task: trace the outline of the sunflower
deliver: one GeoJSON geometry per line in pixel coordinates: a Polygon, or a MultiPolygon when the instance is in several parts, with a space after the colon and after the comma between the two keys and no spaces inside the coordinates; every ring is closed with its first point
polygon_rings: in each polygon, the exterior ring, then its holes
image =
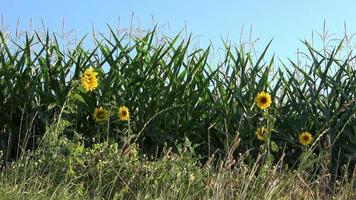
{"type": "Polygon", "coordinates": [[[96,76],[99,74],[93,70],[95,69],[91,68],[87,68],[89,69],[86,69],[82,76],[81,81],[82,86],[84,87],[85,91],[91,91],[95,89],[98,85],[98,81],[96,76]]]}
{"type": "Polygon", "coordinates": [[[266,139],[266,129],[263,127],[259,128],[256,130],[256,135],[258,139],[258,140],[265,141],[266,139]]]}
{"type": "Polygon", "coordinates": [[[299,136],[299,142],[303,145],[308,145],[312,143],[313,141],[313,135],[312,137],[311,133],[307,132],[302,132],[299,136]]]}
{"type": "Polygon", "coordinates": [[[97,123],[103,122],[107,121],[107,120],[109,117],[109,111],[101,107],[97,108],[95,108],[95,110],[93,114],[93,117],[97,123]]]}
{"type": "Polygon", "coordinates": [[[125,106],[121,106],[119,107],[118,116],[121,121],[128,121],[130,116],[128,108],[125,106]]]}
{"type": "Polygon", "coordinates": [[[259,92],[255,100],[257,104],[260,109],[267,109],[271,106],[270,105],[272,102],[270,94],[269,94],[265,92],[259,92]]]}

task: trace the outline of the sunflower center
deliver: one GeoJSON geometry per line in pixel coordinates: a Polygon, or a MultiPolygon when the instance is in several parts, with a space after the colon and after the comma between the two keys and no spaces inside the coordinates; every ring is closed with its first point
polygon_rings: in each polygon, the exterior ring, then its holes
{"type": "Polygon", "coordinates": [[[121,115],[125,117],[127,114],[127,112],[126,111],[122,111],[121,115]]]}
{"type": "Polygon", "coordinates": [[[267,98],[265,97],[261,97],[260,102],[264,104],[267,103],[267,98]]]}
{"type": "Polygon", "coordinates": [[[105,118],[105,113],[101,111],[99,111],[96,116],[98,119],[102,119],[105,118]]]}
{"type": "Polygon", "coordinates": [[[310,136],[306,135],[304,136],[303,137],[304,142],[305,141],[309,141],[309,137],[310,136]]]}

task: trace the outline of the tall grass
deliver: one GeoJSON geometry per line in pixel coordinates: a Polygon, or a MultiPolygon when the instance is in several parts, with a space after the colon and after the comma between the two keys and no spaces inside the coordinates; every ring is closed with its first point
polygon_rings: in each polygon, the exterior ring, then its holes
{"type": "MultiPolygon", "coordinates": [[[[355,185],[356,171],[349,175],[345,168],[342,176],[336,183],[331,186],[322,181],[326,178],[321,174],[317,175],[316,179],[311,179],[312,173],[304,170],[290,170],[284,167],[282,157],[276,165],[262,158],[268,153],[259,154],[254,163],[247,164],[248,153],[239,155],[234,159],[223,159],[213,158],[202,164],[196,156],[194,149],[187,140],[175,154],[170,147],[164,147],[161,158],[150,158],[137,152],[139,151],[136,144],[122,145],[108,142],[98,143],[91,147],[84,147],[83,143],[62,138],[55,144],[51,142],[30,152],[24,153],[22,157],[2,169],[0,177],[0,194],[2,199],[267,199],[354,199],[356,194],[354,189],[355,185]]],[[[58,124],[54,124],[51,129],[52,132],[58,124]]]]}

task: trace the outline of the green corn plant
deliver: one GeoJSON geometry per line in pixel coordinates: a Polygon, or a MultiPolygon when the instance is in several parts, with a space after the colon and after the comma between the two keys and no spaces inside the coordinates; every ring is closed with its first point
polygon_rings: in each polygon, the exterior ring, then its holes
{"type": "Polygon", "coordinates": [[[309,54],[310,62],[303,66],[290,60],[290,63],[276,62],[274,56],[267,58],[267,53],[272,41],[267,44],[265,49],[256,58],[242,47],[234,47],[224,41],[224,55],[222,60],[213,63],[209,62],[211,47],[204,49],[192,46],[192,37],[183,38],[178,34],[172,38],[164,36],[158,40],[155,29],[140,37],[118,34],[109,27],[109,37],[102,34],[94,38],[97,46],[89,50],[85,45],[85,36],[72,48],[62,47],[56,35],[34,33],[26,35],[23,42],[12,41],[10,36],[0,31],[0,85],[1,89],[0,126],[0,147],[5,153],[6,160],[17,157],[26,149],[36,147],[48,126],[60,114],[66,125],[63,133],[66,137],[80,139],[87,146],[106,140],[119,143],[128,131],[136,142],[143,147],[141,151],[152,154],[159,152],[166,144],[172,147],[187,140],[197,145],[197,154],[209,158],[212,154],[228,157],[249,151],[251,162],[262,151],[267,150],[269,155],[276,157],[286,154],[285,161],[293,167],[304,161],[298,160],[304,149],[321,156],[331,153],[330,169],[336,169],[342,163],[355,162],[355,86],[355,58],[352,54],[339,58],[342,51],[342,42],[332,51],[325,53],[315,50],[308,42],[304,43],[309,54]],[[97,72],[98,86],[92,91],[86,91],[81,84],[81,78],[86,69],[91,67],[97,72]],[[272,96],[272,105],[266,110],[259,109],[255,101],[256,96],[263,90],[272,96]],[[103,107],[109,111],[109,118],[102,124],[97,123],[92,115],[97,107],[103,107]],[[303,147],[298,140],[299,134],[304,131],[312,132],[315,142],[308,147],[303,147]],[[262,126],[268,127],[268,141],[258,141],[255,132],[262,126]],[[125,106],[129,109],[130,117],[129,121],[121,121],[118,115],[119,106],[125,106]]]}

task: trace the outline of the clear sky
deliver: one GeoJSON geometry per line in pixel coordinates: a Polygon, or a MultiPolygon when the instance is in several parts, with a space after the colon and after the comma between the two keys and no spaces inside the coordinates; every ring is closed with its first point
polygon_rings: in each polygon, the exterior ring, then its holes
{"type": "Polygon", "coordinates": [[[354,33],[356,29],[356,0],[243,0],[181,0],[177,1],[169,0],[83,0],[0,0],[0,14],[3,18],[3,27],[10,31],[15,31],[18,18],[20,29],[28,29],[30,18],[37,29],[41,28],[41,18],[50,30],[54,32],[60,31],[63,18],[65,23],[65,30],[75,30],[77,35],[81,36],[92,31],[93,24],[96,31],[107,32],[106,23],[117,28],[120,17],[120,28],[124,29],[130,27],[132,13],[134,13],[134,26],[138,26],[138,20],[142,28],[152,28],[154,24],[151,17],[168,34],[175,34],[187,26],[188,30],[203,47],[211,41],[217,46],[221,45],[221,38],[227,38],[237,42],[240,40],[241,29],[244,25],[244,40],[248,39],[250,26],[253,26],[253,39],[261,38],[258,42],[258,46],[262,47],[266,45],[270,39],[274,38],[271,51],[281,58],[287,57],[294,58],[296,49],[301,47],[301,39],[311,39],[312,31],[322,32],[324,19],[327,22],[327,27],[331,33],[336,33],[339,38],[343,36],[345,21],[347,24],[349,33],[354,33]]]}

